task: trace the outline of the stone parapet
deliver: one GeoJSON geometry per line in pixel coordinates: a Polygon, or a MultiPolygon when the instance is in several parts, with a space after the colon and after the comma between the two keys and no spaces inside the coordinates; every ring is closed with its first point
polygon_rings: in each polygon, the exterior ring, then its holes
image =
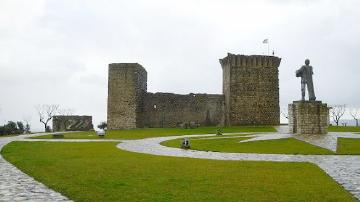
{"type": "Polygon", "coordinates": [[[279,74],[278,67],[282,59],[274,56],[252,55],[237,55],[228,53],[227,57],[220,59],[223,71],[223,92],[225,100],[225,124],[229,126],[232,125],[278,125],[280,121],[279,94],[279,74]]]}
{"type": "Polygon", "coordinates": [[[175,127],[186,122],[192,122],[204,125],[278,125],[280,121],[279,98],[279,74],[278,67],[282,59],[274,56],[253,55],[249,56],[243,55],[237,55],[228,53],[227,57],[220,59],[223,71],[223,94],[219,95],[199,94],[193,94],[183,95],[168,93],[147,93],[147,72],[139,63],[115,63],[109,64],[108,87],[108,98],[107,117],[108,129],[121,129],[145,127],[175,127]]]}
{"type": "Polygon", "coordinates": [[[228,55],[224,58],[219,60],[222,67],[226,66],[227,65],[243,67],[278,67],[280,64],[281,60],[282,59],[274,56],[258,55],[240,55],[228,53],[228,55]]]}
{"type": "Polygon", "coordinates": [[[294,101],[293,103],[288,105],[289,129],[290,133],[299,134],[326,134],[328,129],[329,121],[329,109],[326,103],[322,103],[321,101],[294,101]]]}

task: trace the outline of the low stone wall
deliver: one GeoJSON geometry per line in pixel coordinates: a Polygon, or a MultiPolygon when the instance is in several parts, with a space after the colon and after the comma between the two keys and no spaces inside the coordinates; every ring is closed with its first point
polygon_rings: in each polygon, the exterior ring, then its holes
{"type": "Polygon", "coordinates": [[[290,133],[301,134],[326,134],[328,129],[329,121],[329,109],[326,104],[319,101],[295,101],[288,106],[289,127],[290,133]]]}
{"type": "Polygon", "coordinates": [[[92,120],[92,116],[54,116],[52,121],[53,123],[53,130],[54,132],[61,131],[85,131],[92,130],[93,128],[92,120]]]}
{"type": "Polygon", "coordinates": [[[196,123],[202,126],[213,125],[222,125],[224,120],[224,96],[215,94],[191,94],[183,95],[168,93],[147,93],[144,100],[144,127],[178,127],[182,124],[191,122],[196,123]]]}

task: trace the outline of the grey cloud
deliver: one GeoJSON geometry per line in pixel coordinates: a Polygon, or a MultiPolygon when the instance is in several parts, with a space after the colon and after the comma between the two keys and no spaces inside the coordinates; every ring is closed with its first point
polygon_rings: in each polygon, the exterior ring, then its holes
{"type": "Polygon", "coordinates": [[[40,128],[33,106],[42,103],[56,103],[73,109],[80,114],[93,115],[95,123],[106,119],[107,65],[114,62],[138,62],[148,70],[148,89],[152,92],[160,91],[182,93],[196,92],[209,93],[221,93],[222,72],[218,59],[224,57],[227,52],[246,54],[259,54],[267,52],[267,47],[262,44],[262,39],[270,38],[270,49],[283,59],[280,68],[280,95],[282,107],[299,97],[299,80],[294,77],[294,71],[303,63],[305,58],[310,58],[315,71],[315,88],[318,98],[330,103],[358,106],[360,97],[357,87],[360,83],[358,78],[360,62],[356,59],[359,55],[360,35],[359,13],[360,1],[279,1],[167,1],[163,0],[147,1],[59,1],[33,1],[22,8],[23,1],[0,1],[0,91],[10,95],[0,99],[0,122],[12,119],[21,119],[23,115],[31,114],[33,127],[40,128]]]}

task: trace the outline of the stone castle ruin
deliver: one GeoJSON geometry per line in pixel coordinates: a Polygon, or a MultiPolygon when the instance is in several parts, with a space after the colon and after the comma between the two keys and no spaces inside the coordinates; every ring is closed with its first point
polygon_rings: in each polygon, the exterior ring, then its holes
{"type": "Polygon", "coordinates": [[[147,72],[139,63],[115,63],[109,64],[108,85],[108,98],[107,117],[108,129],[123,129],[149,127],[177,127],[185,123],[195,123],[202,126],[219,125],[223,126],[242,125],[278,125],[280,122],[278,69],[281,59],[275,56],[253,55],[249,56],[243,55],[237,55],[228,53],[226,57],[220,60],[223,72],[223,94],[190,94],[184,95],[169,93],[153,93],[147,92],[147,72]]]}

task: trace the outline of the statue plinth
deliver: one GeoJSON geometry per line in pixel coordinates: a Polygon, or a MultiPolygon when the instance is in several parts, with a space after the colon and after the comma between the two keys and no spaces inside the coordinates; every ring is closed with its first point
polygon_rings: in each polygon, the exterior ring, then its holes
{"type": "Polygon", "coordinates": [[[321,101],[304,101],[295,101],[291,104],[288,105],[288,109],[289,125],[290,133],[301,134],[327,134],[327,131],[329,123],[329,109],[326,103],[322,103],[321,101]]]}

